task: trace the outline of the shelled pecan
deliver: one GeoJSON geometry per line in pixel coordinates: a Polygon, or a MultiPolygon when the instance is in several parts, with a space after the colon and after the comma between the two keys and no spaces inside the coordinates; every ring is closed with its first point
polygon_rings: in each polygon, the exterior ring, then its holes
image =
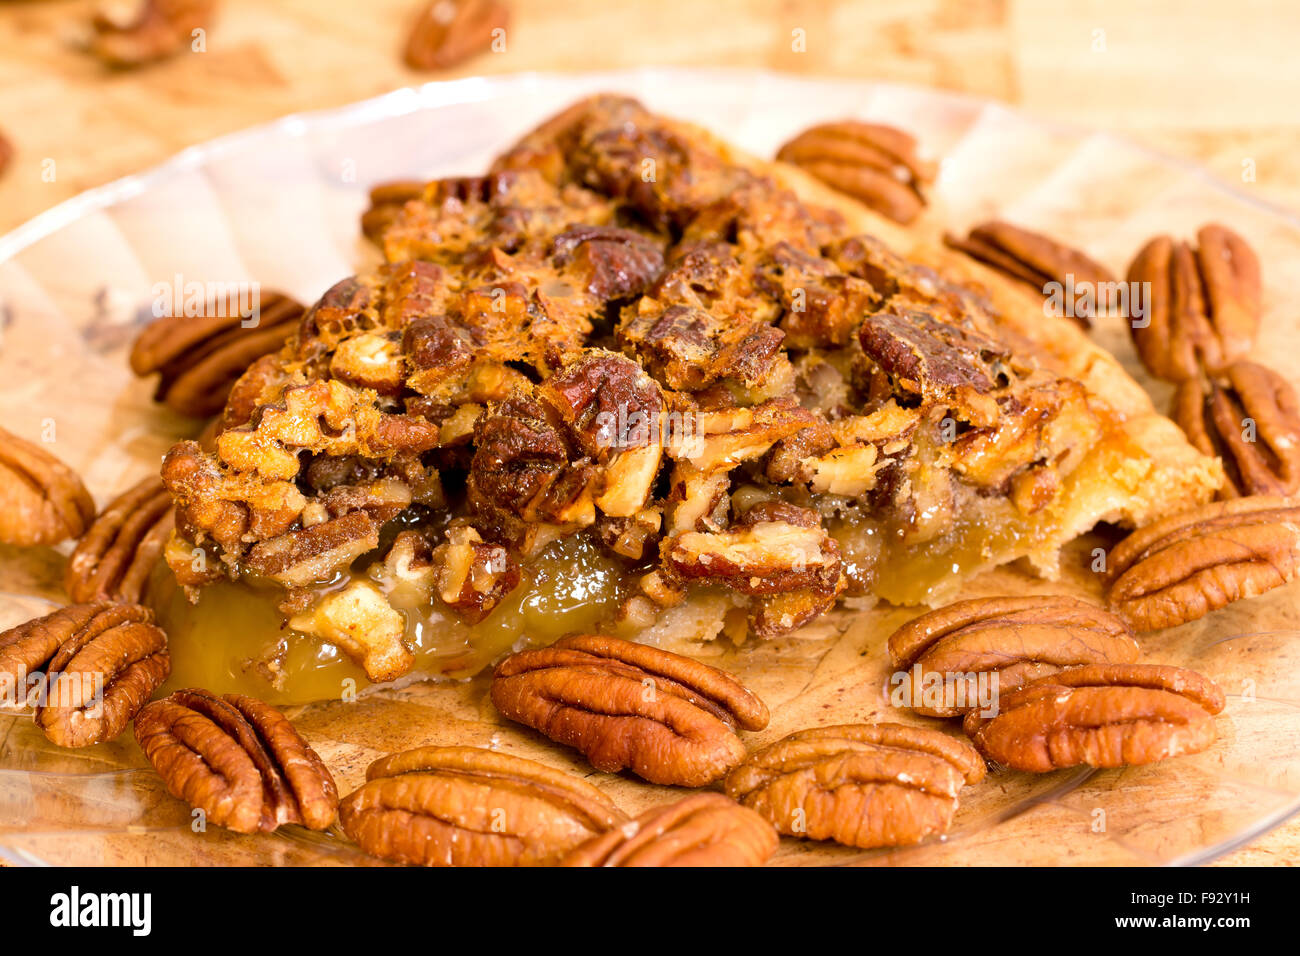
{"type": "Polygon", "coordinates": [[[1260,595],[1293,579],[1300,564],[1300,506],[1294,499],[1272,496],[1248,496],[1214,503],[1164,519],[1138,530],[1119,543],[1109,555],[1109,604],[1137,631],[1148,631],[1194,621],[1230,603],[1260,595]]]}
{"type": "Polygon", "coordinates": [[[91,22],[92,34],[88,50],[109,66],[120,68],[135,67],[173,55],[193,44],[195,31],[208,26],[216,6],[215,0],[140,0],[122,16],[114,16],[111,10],[102,8],[96,12],[91,22]]]}
{"type": "Polygon", "coordinates": [[[21,545],[51,545],[70,537],[80,537],[95,515],[94,502],[78,475],[70,468],[40,447],[0,428],[0,542],[21,545]]]}
{"type": "Polygon", "coordinates": [[[1080,765],[1105,768],[1144,764],[1205,750],[1215,741],[1214,715],[1224,709],[1224,696],[1214,682],[1192,671],[1154,664],[1099,664],[1072,668],[1041,678],[1002,698],[999,714],[990,718],[971,710],[963,727],[985,757],[1016,770],[1043,772],[1080,765]]]}
{"type": "Polygon", "coordinates": [[[1079,250],[1066,245],[1048,236],[1003,221],[991,220],[973,226],[965,238],[945,233],[945,244],[1032,288],[1039,294],[1047,296],[1049,283],[1058,283],[1063,289],[1090,290],[1092,304],[1090,308],[1072,310],[1069,317],[1085,328],[1089,327],[1104,295],[1108,295],[1116,281],[1114,274],[1079,250]]]}
{"type": "Polygon", "coordinates": [[[1024,684],[1067,667],[1091,663],[1132,663],[1139,657],[1139,647],[1123,620],[1101,608],[1080,599],[1055,595],[996,597],[961,601],[927,613],[903,625],[888,638],[888,649],[895,668],[908,673],[910,709],[930,717],[954,717],[986,704],[996,706],[996,697],[1012,692],[1024,684]],[[992,700],[981,701],[980,679],[992,684],[992,700]],[[937,684],[940,696],[934,701],[929,685],[937,684]]]}
{"type": "Polygon", "coordinates": [[[491,48],[499,30],[505,31],[509,21],[509,8],[499,0],[431,0],[422,11],[408,38],[405,51],[405,61],[411,68],[419,70],[449,69],[491,48]]]}
{"type": "Polygon", "coordinates": [[[69,606],[0,633],[0,673],[13,687],[27,687],[27,676],[40,670],[45,672],[45,693],[37,703],[34,719],[50,740],[61,747],[83,747],[109,740],[119,735],[171,671],[164,632],[154,625],[151,610],[134,604],[88,603],[69,606]]]}
{"type": "Polygon", "coordinates": [[[1151,283],[1147,314],[1130,321],[1130,333],[1143,365],[1155,376],[1175,383],[1195,377],[1201,368],[1214,373],[1245,355],[1252,347],[1258,329],[1261,309],[1261,279],[1258,258],[1244,239],[1222,225],[1207,224],[1197,232],[1197,247],[1162,235],[1146,243],[1128,268],[1128,282],[1151,283]]]}
{"type": "Polygon", "coordinates": [[[833,188],[856,198],[871,208],[900,223],[909,224],[926,204],[925,189],[933,182],[935,165],[919,158],[915,138],[904,131],[887,125],[847,120],[817,125],[805,130],[780,148],[776,159],[798,166],[833,188]]]}
{"type": "Polygon", "coordinates": [[[207,821],[239,833],[269,832],[284,824],[299,824],[315,830],[326,829],[335,819],[339,798],[333,777],[319,756],[279,711],[259,699],[236,694],[216,695],[201,689],[185,689],[147,705],[135,718],[135,736],[146,756],[167,785],[168,792],[204,813],[207,821]]]}
{"type": "Polygon", "coordinates": [[[492,678],[491,699],[501,713],[583,753],[597,770],[614,773],[626,768],[652,783],[697,787],[715,781],[743,759],[746,751],[735,729],[761,730],[770,718],[764,703],[726,672],[679,655],[630,641],[596,635],[582,635],[562,639],[549,647],[522,651],[503,660],[492,678]]]}
{"type": "Polygon", "coordinates": [[[573,847],[626,822],[627,818],[601,791],[577,777],[530,760],[485,749],[466,747],[424,747],[380,758],[367,768],[367,782],[340,803],[340,820],[346,833],[367,853],[392,861],[430,866],[522,866],[554,864],[573,847]]]}
{"type": "Polygon", "coordinates": [[[256,303],[241,302],[241,293],[235,291],[207,302],[202,315],[166,315],[147,326],[136,339],[130,357],[132,372],[141,377],[161,373],[154,398],[186,416],[206,417],[220,412],[239,377],[259,358],[278,351],[296,327],[304,311],[303,306],[285,294],[258,290],[256,303]]]}
{"type": "Polygon", "coordinates": [[[561,865],[568,867],[727,867],[760,866],[775,852],[780,840],[773,826],[759,814],[718,793],[698,793],[671,804],[651,808],[629,823],[616,827],[576,848],[563,859],[561,865]]]}
{"type": "Polygon", "coordinates": [[[1175,395],[1171,416],[1198,450],[1222,460],[1230,483],[1220,490],[1220,498],[1241,495],[1291,495],[1300,489],[1300,401],[1290,383],[1275,371],[1252,362],[1241,361],[1228,366],[1221,374],[1188,379],[1180,383],[1175,395]]]}
{"type": "Polygon", "coordinates": [[[725,793],[764,816],[783,834],[815,840],[829,840],[861,848],[908,845],[947,830],[958,805],[958,793],[963,785],[977,783],[985,774],[984,762],[970,744],[935,730],[890,723],[829,726],[796,732],[753,754],[726,776],[725,793]]]}
{"type": "Polygon", "coordinates": [[[98,516],[78,543],[69,560],[65,575],[65,588],[73,601],[81,603],[108,600],[138,604],[145,594],[149,579],[160,558],[174,524],[171,498],[156,475],[141,481],[109,504],[98,516]]]}

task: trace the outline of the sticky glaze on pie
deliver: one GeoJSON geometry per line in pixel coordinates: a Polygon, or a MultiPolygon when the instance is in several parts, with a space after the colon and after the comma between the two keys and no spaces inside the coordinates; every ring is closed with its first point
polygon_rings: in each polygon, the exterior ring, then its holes
{"type": "Polygon", "coordinates": [[[364,224],[387,264],[336,284],[309,310],[283,352],[259,360],[236,385],[213,442],[175,445],[161,470],[179,508],[166,562],[195,605],[163,608],[175,645],[201,645],[205,686],[272,688],[291,699],[336,696],[342,677],[383,682],[430,674],[470,675],[510,648],[592,629],[649,638],[778,637],[813,622],[851,595],[907,604],[942,602],[974,571],[1022,557],[1050,576],[1062,545],[1102,520],[1136,526],[1210,497],[1223,478],[1217,461],[1197,453],[1114,361],[1073,326],[1012,289],[969,282],[963,265],[930,248],[894,252],[876,234],[911,246],[910,238],[790,167],[749,159],[692,126],[654,116],[633,100],[603,96],[571,106],[500,157],[486,175],[378,190],[364,224]]]}

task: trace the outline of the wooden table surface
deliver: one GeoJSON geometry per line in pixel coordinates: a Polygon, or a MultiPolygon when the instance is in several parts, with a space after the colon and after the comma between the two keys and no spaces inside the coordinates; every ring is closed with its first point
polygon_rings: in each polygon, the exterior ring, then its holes
{"type": "MultiPolygon", "coordinates": [[[[403,65],[399,51],[423,0],[221,0],[218,18],[206,35],[206,49],[127,74],[108,72],[75,45],[94,6],[93,0],[0,0],[0,129],[15,145],[14,163],[0,182],[0,234],[85,189],[158,163],[185,147],[289,112],[335,106],[429,79],[524,70],[587,70],[645,65],[744,66],[929,85],[1001,99],[1036,115],[1114,131],[1166,152],[1202,163],[1218,176],[1263,199],[1300,211],[1300,69],[1292,52],[1300,33],[1292,0],[865,0],[838,3],[813,0],[650,0],[640,3],[599,0],[516,0],[504,52],[489,53],[445,74],[416,73],[403,65]],[[801,52],[791,40],[798,29],[806,39],[801,52]]],[[[1291,864],[1300,860],[1300,821],[1293,821],[1222,861],[1237,864],[1291,864]]]]}

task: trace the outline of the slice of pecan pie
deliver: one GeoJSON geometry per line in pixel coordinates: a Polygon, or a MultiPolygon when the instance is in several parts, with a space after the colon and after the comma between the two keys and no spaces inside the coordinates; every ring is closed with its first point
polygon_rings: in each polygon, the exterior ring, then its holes
{"type": "Polygon", "coordinates": [[[1066,319],[1046,316],[1037,301],[965,281],[961,264],[927,248],[900,255],[873,234],[910,239],[792,168],[747,158],[694,127],[655,116],[628,98],[600,97],[571,106],[502,155],[485,176],[378,189],[364,223],[387,264],[339,283],[314,304],[282,353],[259,360],[234,388],[214,444],[179,443],[162,465],[179,517],[166,560],[199,609],[229,622],[234,587],[270,596],[259,622],[289,625],[266,649],[230,665],[283,687],[302,673],[336,666],[376,682],[429,673],[469,674],[520,641],[543,643],[571,630],[773,638],[810,623],[850,595],[910,604],[942,601],[976,570],[1022,557],[1051,576],[1061,546],[1102,520],[1134,526],[1211,497],[1223,478],[1217,461],[1194,450],[1116,363],[1066,319]]]}

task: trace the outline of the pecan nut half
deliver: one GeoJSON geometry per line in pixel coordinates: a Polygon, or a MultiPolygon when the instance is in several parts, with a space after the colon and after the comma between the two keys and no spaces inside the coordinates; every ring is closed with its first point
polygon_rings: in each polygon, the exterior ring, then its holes
{"type": "Polygon", "coordinates": [[[161,373],[154,399],[185,415],[204,418],[221,412],[237,380],[256,360],[279,350],[295,330],[305,308],[286,294],[259,290],[257,303],[242,302],[237,291],[206,303],[202,316],[166,315],[147,326],[136,339],[129,359],[134,373],[141,377],[161,373]]]}
{"type": "Polygon", "coordinates": [[[1222,225],[1209,224],[1198,230],[1196,250],[1188,242],[1176,242],[1168,236],[1158,236],[1141,249],[1129,267],[1127,281],[1151,284],[1147,314],[1130,323],[1130,333],[1143,365],[1155,376],[1176,383],[1196,376],[1200,367],[1213,373],[1245,355],[1253,345],[1260,319],[1261,303],[1260,265],[1254,251],[1242,238],[1222,225]]]}
{"type": "Polygon", "coordinates": [[[782,146],[777,155],[777,159],[800,167],[832,188],[856,198],[869,207],[902,224],[910,223],[926,204],[924,191],[934,179],[935,165],[918,158],[916,139],[902,130],[885,125],[855,121],[841,121],[810,127],[782,146]]]}
{"type": "Polygon", "coordinates": [[[70,468],[38,446],[0,428],[0,542],[21,545],[50,545],[82,534],[94,516],[94,502],[78,475],[70,468]]]}
{"type": "Polygon", "coordinates": [[[1252,496],[1217,502],[1160,520],[1135,532],[1115,546],[1109,558],[1109,603],[1137,631],[1148,631],[1193,621],[1236,601],[1257,596],[1294,579],[1300,562],[1300,506],[1293,499],[1271,496],[1252,496]]]}
{"type": "Polygon", "coordinates": [[[986,758],[1016,770],[1041,773],[1082,764],[1099,768],[1146,764],[1207,749],[1215,739],[1214,715],[1224,708],[1224,697],[1214,682],[1192,671],[1155,664],[1099,664],[1068,669],[1033,682],[1001,700],[1000,712],[991,718],[971,710],[963,727],[986,758]]]}
{"type": "Polygon", "coordinates": [[[1180,383],[1174,398],[1171,416],[1198,450],[1222,460],[1230,483],[1220,490],[1221,498],[1239,495],[1291,495],[1300,489],[1300,403],[1290,383],[1277,372],[1252,362],[1242,361],[1229,366],[1222,374],[1204,379],[1197,377],[1180,383]]]}
{"type": "Polygon", "coordinates": [[[33,715],[36,723],[53,743],[70,748],[85,747],[117,737],[171,671],[165,633],[154,624],[151,610],[137,605],[96,603],[72,605],[0,633],[0,672],[16,687],[25,687],[29,673],[44,670],[47,688],[33,715]]]}
{"type": "Polygon", "coordinates": [[[670,804],[652,808],[630,822],[591,839],[568,854],[560,864],[567,867],[736,867],[761,866],[774,853],[780,839],[771,824],[756,812],[718,793],[699,793],[670,804]]]}
{"type": "Polygon", "coordinates": [[[581,635],[562,639],[550,647],[522,651],[501,661],[491,682],[491,700],[501,713],[583,753],[597,770],[614,773],[626,768],[652,783],[696,787],[716,781],[745,757],[745,748],[734,728],[761,730],[770,718],[764,703],[725,671],[651,646],[599,635],[581,635]]]}
{"type": "Polygon", "coordinates": [[[367,783],[342,800],[339,817],[345,832],[366,853],[397,862],[430,866],[526,866],[554,864],[572,848],[627,821],[627,817],[601,791],[577,777],[524,758],[473,747],[424,747],[380,758],[367,769],[367,783]]]}
{"type": "Polygon", "coordinates": [[[1108,296],[1116,280],[1112,272],[1080,251],[1045,235],[1002,221],[995,220],[976,224],[964,239],[948,233],[944,237],[945,244],[1032,288],[1041,295],[1048,295],[1047,285],[1053,283],[1079,290],[1092,289],[1092,308],[1076,309],[1069,316],[1084,328],[1089,328],[1103,294],[1108,296]]]}
{"type": "Polygon", "coordinates": [[[109,600],[132,604],[141,603],[151,577],[174,526],[172,500],[158,476],[150,476],[119,496],[102,511],[78,543],[69,560],[65,575],[65,588],[73,601],[80,603],[109,600]]]}
{"type": "Polygon", "coordinates": [[[1071,666],[1093,663],[1133,663],[1139,656],[1139,646],[1122,619],[1086,601],[1062,595],[984,598],[961,601],[919,616],[892,633],[887,644],[895,668],[909,672],[910,708],[931,717],[954,717],[981,706],[980,675],[992,675],[994,696],[1006,695],[1029,682],[1071,666]]]}
{"type": "Polygon", "coordinates": [[[827,726],[797,732],[751,755],[725,778],[725,793],[769,819],[782,834],[816,840],[829,840],[863,849],[912,844],[947,830],[956,811],[960,787],[983,779],[985,763],[968,743],[935,730],[891,723],[827,726]]]}
{"type": "Polygon", "coordinates": [[[165,58],[179,52],[192,44],[194,31],[208,26],[215,6],[214,0],[141,0],[122,18],[115,17],[105,10],[97,11],[91,22],[92,34],[88,50],[110,67],[130,68],[165,58]]]}
{"type": "Polygon", "coordinates": [[[505,30],[509,21],[509,8],[498,0],[432,0],[421,13],[408,38],[405,51],[405,61],[411,68],[419,70],[450,69],[490,48],[499,30],[505,30]]]}
{"type": "Polygon", "coordinates": [[[300,824],[314,830],[326,829],[334,821],[339,802],[335,781],[323,761],[279,711],[259,699],[233,694],[218,696],[201,689],[185,689],[147,705],[135,718],[136,740],[172,795],[203,811],[207,821],[239,833],[269,832],[284,824],[300,824]]]}

